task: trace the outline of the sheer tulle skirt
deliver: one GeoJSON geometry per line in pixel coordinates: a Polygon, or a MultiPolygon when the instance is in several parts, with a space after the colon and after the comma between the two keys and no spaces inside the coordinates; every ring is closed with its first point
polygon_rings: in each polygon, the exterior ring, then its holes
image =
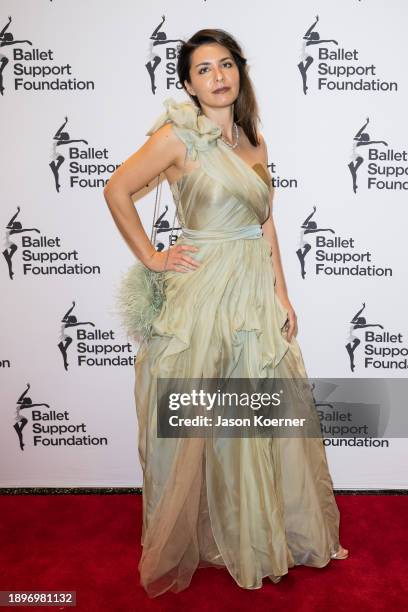
{"type": "MultiPolygon", "coordinates": [[[[287,314],[276,296],[269,244],[262,239],[203,244],[195,258],[204,262],[201,267],[191,272],[166,272],[166,298],[159,316],[154,320],[151,340],[139,348],[135,365],[135,396],[139,430],[138,439],[139,457],[143,471],[143,499],[142,554],[139,564],[141,584],[151,598],[169,590],[177,592],[188,587],[195,571],[201,567],[226,568],[238,585],[248,589],[260,589],[264,577],[282,576],[296,564],[324,567],[339,546],[339,513],[333,493],[324,445],[320,438],[157,438],[157,378],[234,378],[307,378],[300,347],[295,337],[287,343],[285,325],[287,314]]],[[[304,414],[313,414],[315,407],[311,396],[305,399],[304,414]]]]}

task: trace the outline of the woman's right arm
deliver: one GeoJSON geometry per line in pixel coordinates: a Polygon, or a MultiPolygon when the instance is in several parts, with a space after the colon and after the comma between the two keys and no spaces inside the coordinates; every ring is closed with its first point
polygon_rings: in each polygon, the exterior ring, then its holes
{"type": "Polygon", "coordinates": [[[144,265],[155,271],[163,271],[167,260],[166,270],[185,271],[198,268],[198,262],[185,254],[186,250],[197,250],[195,246],[183,245],[175,245],[167,251],[158,252],[150,241],[144,229],[131,196],[141,190],[162,172],[173,165],[179,166],[179,160],[184,158],[185,146],[175,134],[169,122],[157,130],[137,151],[121,164],[111,176],[103,191],[104,197],[117,227],[134,254],[144,265]]]}

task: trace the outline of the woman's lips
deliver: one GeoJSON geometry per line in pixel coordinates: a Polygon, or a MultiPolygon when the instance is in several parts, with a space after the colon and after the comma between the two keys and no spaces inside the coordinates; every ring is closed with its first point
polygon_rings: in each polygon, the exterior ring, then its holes
{"type": "Polygon", "coordinates": [[[224,87],[224,88],[214,91],[213,93],[217,94],[222,93],[224,93],[230,89],[229,87],[224,87]]]}

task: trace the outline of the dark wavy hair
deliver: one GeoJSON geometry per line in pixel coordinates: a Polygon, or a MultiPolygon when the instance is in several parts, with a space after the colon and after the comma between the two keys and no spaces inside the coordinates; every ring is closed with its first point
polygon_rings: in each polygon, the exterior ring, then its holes
{"type": "Polygon", "coordinates": [[[184,85],[184,81],[190,82],[191,57],[194,50],[204,44],[213,43],[217,43],[228,49],[237,65],[240,77],[240,90],[237,98],[234,103],[234,121],[241,126],[246,135],[253,146],[258,146],[260,143],[257,128],[259,120],[259,111],[253,86],[248,73],[247,59],[244,57],[242,49],[238,43],[230,34],[223,30],[219,29],[201,29],[186,41],[180,44],[178,48],[177,71],[178,77],[182,86],[198,108],[202,110],[197,96],[190,95],[184,85]]]}

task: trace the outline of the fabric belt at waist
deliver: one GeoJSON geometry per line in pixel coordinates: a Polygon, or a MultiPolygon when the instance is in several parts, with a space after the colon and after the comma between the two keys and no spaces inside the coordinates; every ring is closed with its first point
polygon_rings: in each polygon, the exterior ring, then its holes
{"type": "Polygon", "coordinates": [[[251,224],[228,230],[196,230],[185,227],[182,227],[182,237],[195,240],[218,241],[245,239],[256,239],[262,236],[262,227],[258,224],[251,224]]]}

